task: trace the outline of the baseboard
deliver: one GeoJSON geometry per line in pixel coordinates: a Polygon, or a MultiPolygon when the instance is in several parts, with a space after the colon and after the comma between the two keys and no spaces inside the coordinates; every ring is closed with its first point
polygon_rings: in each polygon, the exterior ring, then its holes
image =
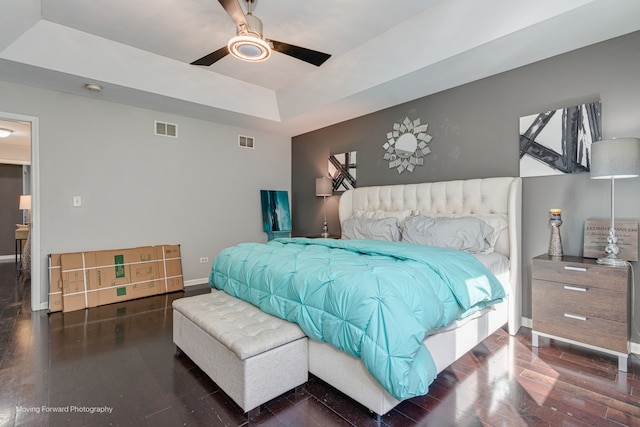
{"type": "Polygon", "coordinates": [[[208,284],[208,278],[201,278],[197,279],[193,279],[184,281],[184,285],[185,287],[192,286],[200,285],[204,284],[208,284]]]}

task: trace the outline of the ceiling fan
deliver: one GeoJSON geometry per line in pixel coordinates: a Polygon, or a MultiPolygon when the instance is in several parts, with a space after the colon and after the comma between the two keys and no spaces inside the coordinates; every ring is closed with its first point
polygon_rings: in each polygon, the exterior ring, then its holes
{"type": "Polygon", "coordinates": [[[272,50],[288,55],[316,66],[322,65],[332,55],[286,43],[264,38],[262,32],[263,26],[261,20],[252,14],[252,7],[256,0],[244,0],[247,5],[247,13],[245,14],[238,0],[218,0],[222,6],[236,24],[236,36],[231,39],[227,45],[191,63],[193,65],[209,66],[230,53],[240,59],[256,62],[266,60],[270,55],[272,50]]]}

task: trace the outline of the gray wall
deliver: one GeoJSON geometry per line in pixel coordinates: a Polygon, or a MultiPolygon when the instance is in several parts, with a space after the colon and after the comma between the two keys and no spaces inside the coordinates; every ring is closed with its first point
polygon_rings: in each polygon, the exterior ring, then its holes
{"type": "Polygon", "coordinates": [[[42,302],[46,302],[47,288],[46,256],[51,253],[123,248],[159,244],[181,244],[184,279],[191,282],[206,280],[214,256],[223,248],[242,241],[267,241],[262,225],[259,189],[290,190],[291,139],[190,118],[32,87],[0,82],[0,111],[39,118],[40,216],[42,275],[35,283],[42,289],[42,302]],[[179,139],[160,137],[153,134],[154,119],[177,124],[179,139]],[[257,145],[254,150],[238,147],[238,134],[253,136],[257,145]],[[72,195],[83,198],[83,208],[72,207],[72,195]],[[200,257],[209,257],[209,264],[199,264],[200,257]]]}
{"type": "MultiPolygon", "coordinates": [[[[631,136],[640,136],[640,32],[572,52],[365,116],[293,138],[292,163],[293,235],[319,234],[322,222],[322,199],[314,196],[314,179],[327,173],[327,158],[329,154],[355,150],[358,158],[357,173],[358,186],[519,175],[518,117],[586,102],[602,100],[603,138],[631,136]],[[429,132],[434,138],[430,145],[433,152],[413,174],[388,169],[387,162],[382,159],[386,133],[392,129],[393,123],[403,120],[407,116],[429,124],[429,132]]],[[[588,218],[606,218],[610,216],[609,182],[590,179],[588,174],[528,178],[523,179],[523,316],[531,318],[530,259],[547,251],[549,238],[547,219],[549,207],[563,208],[562,240],[565,254],[582,255],[584,220],[588,218]]],[[[616,218],[640,218],[640,178],[616,181],[616,218]]],[[[333,196],[327,202],[330,233],[339,234],[337,211],[338,198],[333,196]]],[[[640,302],[635,302],[635,322],[640,323],[640,302]]],[[[632,340],[640,343],[639,328],[633,327],[632,340]]],[[[638,262],[632,266],[638,273],[638,262]]]]}
{"type": "Polygon", "coordinates": [[[22,214],[19,208],[19,198],[22,193],[22,166],[18,165],[0,164],[0,256],[5,255],[14,255],[15,251],[15,224],[22,223],[22,214]]]}

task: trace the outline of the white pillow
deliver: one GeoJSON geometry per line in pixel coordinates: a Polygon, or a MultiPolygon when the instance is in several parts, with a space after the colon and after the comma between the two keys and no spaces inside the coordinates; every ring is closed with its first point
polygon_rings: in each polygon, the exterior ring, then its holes
{"type": "Polygon", "coordinates": [[[352,218],[343,220],[341,234],[342,239],[364,239],[375,240],[400,241],[401,233],[397,218],[393,217],[380,219],[368,218],[352,218]]]}
{"type": "MultiPolygon", "coordinates": [[[[436,214],[420,213],[419,210],[416,215],[435,217],[458,218],[469,217],[477,218],[483,221],[493,228],[493,232],[489,239],[490,247],[481,253],[493,253],[496,245],[503,231],[508,228],[508,216],[504,214],[436,214]]],[[[499,245],[501,250],[504,251],[504,244],[508,249],[508,237],[505,233],[504,241],[499,245]]]]}
{"type": "Polygon", "coordinates": [[[392,217],[397,218],[398,224],[402,225],[405,219],[412,214],[412,210],[391,210],[387,211],[383,210],[370,211],[366,210],[358,210],[353,213],[352,217],[361,218],[371,218],[380,219],[392,217]]]}
{"type": "Polygon", "coordinates": [[[412,243],[458,249],[471,253],[483,253],[491,248],[490,240],[494,231],[493,227],[476,217],[468,216],[454,218],[450,217],[427,217],[418,215],[406,218],[402,232],[402,240],[412,243]]]}

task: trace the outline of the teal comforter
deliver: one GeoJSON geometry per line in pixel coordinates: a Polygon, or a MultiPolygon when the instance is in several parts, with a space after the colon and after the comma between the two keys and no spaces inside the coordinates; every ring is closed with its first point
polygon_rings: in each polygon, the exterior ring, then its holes
{"type": "Polygon", "coordinates": [[[460,251],[401,242],[293,238],[273,240],[266,244],[244,243],[223,250],[215,259],[209,281],[211,286],[251,303],[268,313],[298,324],[311,339],[330,343],[339,349],[361,359],[376,380],[396,399],[401,400],[427,393],[429,384],[435,379],[436,369],[432,357],[422,343],[426,334],[478,309],[501,300],[505,296],[503,288],[494,276],[471,255],[460,251]]]}

